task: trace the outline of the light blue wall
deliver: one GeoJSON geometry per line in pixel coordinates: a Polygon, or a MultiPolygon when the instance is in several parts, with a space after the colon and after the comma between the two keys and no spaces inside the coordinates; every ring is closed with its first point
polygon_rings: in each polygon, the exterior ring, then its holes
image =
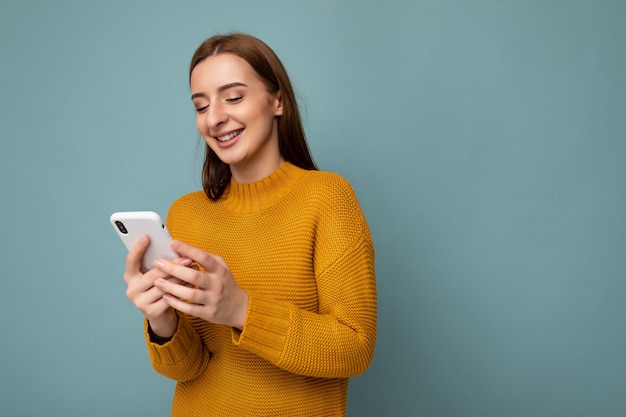
{"type": "Polygon", "coordinates": [[[354,184],[375,237],[380,301],[380,329],[375,361],[368,372],[351,383],[349,416],[533,417],[626,416],[626,48],[626,3],[622,1],[485,1],[439,0],[269,2],[4,0],[0,5],[0,283],[0,416],[167,416],[173,384],[151,371],[143,343],[141,316],[125,297],[122,276],[124,250],[106,219],[115,210],[152,209],[164,215],[172,199],[199,186],[198,142],[186,81],[188,60],[200,41],[218,31],[243,30],[265,39],[283,59],[300,94],[312,151],[321,168],[341,173],[354,184]]]}

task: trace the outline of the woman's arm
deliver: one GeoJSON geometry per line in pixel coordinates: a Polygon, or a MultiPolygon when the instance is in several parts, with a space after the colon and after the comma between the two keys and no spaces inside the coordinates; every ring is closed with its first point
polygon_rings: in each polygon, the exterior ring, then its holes
{"type": "Polygon", "coordinates": [[[178,319],[177,327],[174,334],[170,340],[163,344],[156,343],[151,337],[150,332],[150,324],[146,319],[144,328],[147,344],[148,351],[153,368],[159,373],[178,382],[193,380],[205,370],[210,360],[211,355],[209,351],[203,344],[200,337],[187,318],[184,314],[177,313],[178,319]]]}
{"type": "MultiPolygon", "coordinates": [[[[126,295],[145,316],[145,333],[151,360],[155,369],[162,374],[178,381],[193,379],[205,368],[210,356],[208,350],[204,348],[197,333],[185,319],[166,303],[163,297],[165,293],[155,286],[155,281],[162,279],[169,281],[178,281],[169,275],[157,269],[152,269],[144,274],[141,270],[141,260],[149,244],[149,239],[144,235],[131,249],[126,258],[126,267],[124,278],[127,284],[126,295]],[[169,340],[164,344],[155,343],[151,334],[162,341],[169,340]]],[[[192,261],[188,258],[180,258],[172,263],[187,270],[192,261]]]]}
{"type": "Polygon", "coordinates": [[[247,318],[243,332],[233,331],[233,341],[241,347],[262,357],[279,367],[294,373],[316,377],[336,378],[356,376],[368,368],[373,358],[376,338],[377,310],[373,249],[369,235],[365,230],[363,236],[349,248],[344,254],[318,276],[319,314],[297,308],[292,304],[275,300],[269,297],[251,294],[247,318]]]}
{"type": "Polygon", "coordinates": [[[352,188],[346,181],[340,179],[322,193],[325,197],[315,230],[314,254],[313,258],[318,300],[318,311],[314,312],[299,308],[293,304],[277,300],[269,295],[251,293],[246,321],[242,332],[233,330],[233,341],[241,347],[262,357],[279,367],[294,373],[308,376],[334,378],[355,376],[365,371],[372,361],[375,347],[377,320],[377,299],[375,278],[374,247],[368,227],[352,188]]]}

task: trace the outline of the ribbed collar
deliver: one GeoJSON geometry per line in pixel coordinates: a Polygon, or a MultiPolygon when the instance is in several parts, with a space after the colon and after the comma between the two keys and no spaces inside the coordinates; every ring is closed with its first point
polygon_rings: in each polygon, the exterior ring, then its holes
{"type": "Polygon", "coordinates": [[[227,209],[231,211],[244,214],[257,212],[263,210],[272,206],[282,199],[306,173],[307,171],[288,162],[285,162],[275,171],[267,177],[256,182],[243,184],[239,183],[232,179],[228,188],[222,198],[222,202],[227,209]]]}

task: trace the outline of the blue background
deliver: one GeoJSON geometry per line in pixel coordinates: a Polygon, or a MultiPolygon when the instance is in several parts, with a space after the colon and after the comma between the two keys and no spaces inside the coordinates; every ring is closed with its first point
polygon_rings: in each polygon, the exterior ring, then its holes
{"type": "Polygon", "coordinates": [[[215,33],[240,29],[264,39],[283,59],[297,90],[313,155],[321,168],[342,174],[354,185],[375,238],[380,302],[379,338],[374,363],[367,373],[351,381],[349,416],[626,416],[626,186],[626,1],[490,1],[438,0],[268,2],[4,0],[0,5],[0,277],[0,416],[167,416],[174,384],[152,372],[144,346],[141,315],[126,298],[122,276],[125,251],[107,220],[112,211],[150,209],[165,215],[169,205],[178,195],[200,188],[201,151],[187,84],[187,64],[198,43],[215,33]]]}

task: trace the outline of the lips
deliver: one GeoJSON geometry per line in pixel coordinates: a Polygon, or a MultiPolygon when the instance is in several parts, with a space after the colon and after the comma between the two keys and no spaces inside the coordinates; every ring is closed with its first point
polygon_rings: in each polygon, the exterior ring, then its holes
{"type": "Polygon", "coordinates": [[[238,135],[243,131],[243,129],[239,129],[231,132],[224,135],[218,136],[214,136],[214,138],[220,142],[226,142],[232,139],[238,135]]]}

